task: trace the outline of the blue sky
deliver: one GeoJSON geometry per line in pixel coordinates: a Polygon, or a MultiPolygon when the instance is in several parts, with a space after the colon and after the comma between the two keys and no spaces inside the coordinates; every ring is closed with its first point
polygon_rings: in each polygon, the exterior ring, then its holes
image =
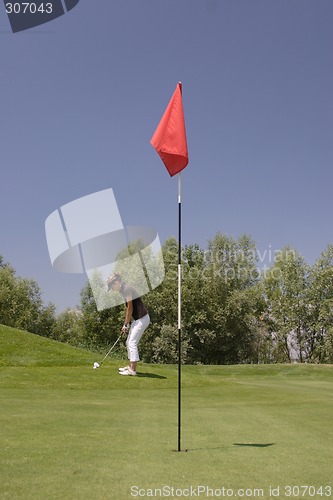
{"type": "Polygon", "coordinates": [[[0,254],[15,267],[19,275],[37,280],[42,290],[44,302],[54,302],[59,310],[78,304],[80,291],[87,276],[56,273],[51,267],[45,238],[44,223],[49,214],[65,203],[106,188],[113,188],[124,224],[149,226],[157,230],[162,241],[177,234],[177,178],[171,178],[149,142],[178,81],[183,82],[183,97],[190,161],[182,176],[183,243],[198,243],[203,249],[218,231],[236,238],[245,232],[253,237],[261,253],[278,250],[289,244],[300,252],[312,264],[333,239],[332,207],[333,161],[333,29],[333,2],[328,0],[102,0],[97,2],[82,0],[73,10],[48,24],[20,33],[12,34],[4,8],[0,6],[1,113],[0,184],[0,254]]]}

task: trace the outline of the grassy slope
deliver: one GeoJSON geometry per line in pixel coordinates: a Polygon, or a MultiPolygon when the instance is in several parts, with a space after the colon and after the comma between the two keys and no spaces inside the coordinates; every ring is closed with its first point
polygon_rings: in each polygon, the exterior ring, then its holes
{"type": "MultiPolygon", "coordinates": [[[[136,488],[131,491],[131,486],[141,487],[140,498],[149,498],[149,489],[171,487],[183,489],[200,485],[215,489],[224,487],[236,490],[240,488],[258,488],[257,497],[269,498],[270,487],[280,487],[280,498],[287,498],[283,489],[288,485],[313,485],[317,487],[330,485],[332,460],[333,368],[328,366],[293,365],[283,366],[183,366],[182,417],[182,446],[188,453],[178,453],[171,451],[177,446],[177,368],[173,366],[143,365],[137,378],[119,377],[116,363],[110,361],[97,370],[91,368],[96,355],[13,329],[0,326],[0,443],[0,498],[67,499],[103,498],[118,499],[135,498],[136,488]]],[[[312,490],[291,498],[327,498],[326,494],[313,496],[312,490]]]]}
{"type": "Polygon", "coordinates": [[[0,354],[0,366],[51,366],[82,365],[88,362],[92,358],[92,354],[86,351],[79,349],[36,335],[12,328],[0,325],[0,343],[1,347],[0,354]]]}

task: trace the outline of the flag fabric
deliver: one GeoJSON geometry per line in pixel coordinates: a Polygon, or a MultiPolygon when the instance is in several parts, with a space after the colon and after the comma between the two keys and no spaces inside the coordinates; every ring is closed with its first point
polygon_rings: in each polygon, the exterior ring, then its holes
{"type": "Polygon", "coordinates": [[[182,84],[178,83],[175,91],[156,129],[150,142],[161,158],[171,177],[180,172],[187,166],[189,160],[188,153],[185,124],[182,100],[182,84]]]}

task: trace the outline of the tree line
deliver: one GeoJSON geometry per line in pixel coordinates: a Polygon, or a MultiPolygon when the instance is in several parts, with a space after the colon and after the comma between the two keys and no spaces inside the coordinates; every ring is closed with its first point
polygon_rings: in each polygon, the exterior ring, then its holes
{"type": "MultiPolygon", "coordinates": [[[[263,259],[250,235],[242,235],[237,240],[218,232],[205,249],[196,244],[182,247],[182,362],[193,364],[222,364],[296,362],[333,363],[333,244],[328,246],[313,265],[309,265],[298,251],[286,247],[270,255],[270,267],[263,266],[263,259]]],[[[118,337],[124,319],[124,305],[98,311],[89,282],[82,288],[80,304],[76,310],[68,309],[57,315],[53,304],[45,305],[41,298],[41,291],[34,281],[17,277],[14,269],[0,257],[0,323],[20,328],[73,345],[95,349],[104,349],[118,337]]],[[[151,317],[151,324],[140,342],[140,350],[143,361],[154,363],[175,363],[177,359],[177,302],[178,244],[174,238],[169,238],[162,247],[165,270],[165,278],[162,284],[143,298],[151,317]]]]}

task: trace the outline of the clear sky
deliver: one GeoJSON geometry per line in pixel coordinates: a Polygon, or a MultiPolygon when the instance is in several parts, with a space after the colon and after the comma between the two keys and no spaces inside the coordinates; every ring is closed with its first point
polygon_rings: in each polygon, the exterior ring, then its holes
{"type": "Polygon", "coordinates": [[[312,264],[333,239],[332,200],[333,162],[333,1],[329,0],[81,0],[73,10],[52,22],[31,30],[12,34],[3,4],[0,8],[1,105],[0,110],[0,254],[14,266],[20,276],[35,279],[42,289],[44,302],[53,302],[59,310],[77,305],[86,276],[57,273],[51,268],[43,225],[49,214],[65,203],[106,188],[113,188],[124,224],[149,226],[157,230],[163,243],[170,236],[177,236],[177,177],[171,178],[149,141],[179,80],[183,83],[183,97],[190,162],[183,174],[183,244],[198,243],[203,249],[218,231],[236,238],[245,232],[253,237],[260,253],[279,250],[289,243],[312,264]]]}

